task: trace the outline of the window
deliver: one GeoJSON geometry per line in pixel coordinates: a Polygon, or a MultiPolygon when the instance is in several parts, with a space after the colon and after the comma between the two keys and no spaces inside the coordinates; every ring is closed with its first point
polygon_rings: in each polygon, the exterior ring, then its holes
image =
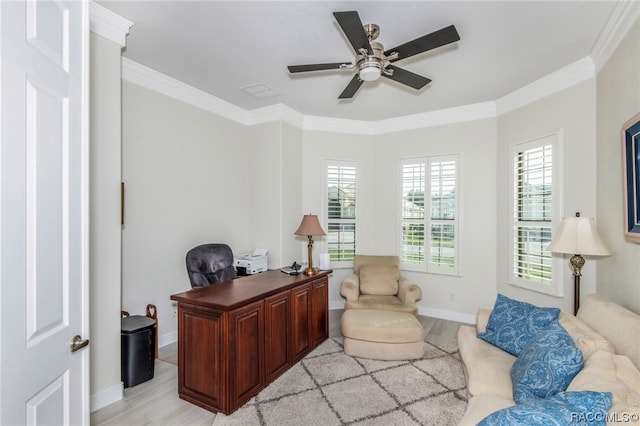
{"type": "Polygon", "coordinates": [[[561,274],[554,273],[557,267],[551,253],[545,249],[549,244],[559,216],[556,212],[559,204],[557,186],[559,179],[556,165],[558,153],[558,134],[515,146],[512,150],[513,177],[511,243],[511,280],[513,284],[554,295],[561,295],[562,286],[556,276],[561,274]]]}
{"type": "Polygon", "coordinates": [[[452,274],[457,274],[459,266],[458,244],[459,216],[458,205],[458,192],[459,156],[447,156],[402,160],[401,165],[401,240],[400,254],[404,269],[452,274]]]}
{"type": "Polygon", "coordinates": [[[352,262],[356,251],[356,236],[357,164],[352,162],[328,161],[326,167],[326,186],[327,190],[326,207],[326,218],[327,248],[333,267],[347,266],[352,262]]]}

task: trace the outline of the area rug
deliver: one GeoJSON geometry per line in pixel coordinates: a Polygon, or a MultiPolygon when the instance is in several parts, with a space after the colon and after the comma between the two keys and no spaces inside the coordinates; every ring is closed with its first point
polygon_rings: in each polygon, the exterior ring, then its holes
{"type": "Polygon", "coordinates": [[[344,355],[341,338],[330,338],[238,410],[230,415],[216,414],[213,426],[232,425],[255,426],[316,425],[456,425],[463,416],[466,406],[465,382],[457,348],[444,348],[425,342],[425,354],[422,359],[410,361],[379,361],[353,357],[344,355]]]}

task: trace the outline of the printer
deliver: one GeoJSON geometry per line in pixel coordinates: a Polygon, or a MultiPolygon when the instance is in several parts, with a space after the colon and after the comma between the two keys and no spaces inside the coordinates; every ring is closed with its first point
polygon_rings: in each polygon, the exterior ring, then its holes
{"type": "Polygon", "coordinates": [[[239,276],[251,275],[266,271],[268,270],[268,262],[267,249],[257,248],[250,254],[246,254],[239,256],[234,256],[234,266],[239,276]]]}

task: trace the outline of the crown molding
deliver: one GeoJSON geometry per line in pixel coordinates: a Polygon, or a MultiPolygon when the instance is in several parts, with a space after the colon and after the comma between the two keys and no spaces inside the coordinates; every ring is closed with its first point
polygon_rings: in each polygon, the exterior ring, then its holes
{"type": "Polygon", "coordinates": [[[278,104],[272,105],[252,110],[248,112],[249,116],[248,123],[250,125],[260,124],[272,121],[276,121],[278,120],[283,121],[300,128],[303,128],[304,118],[305,118],[302,114],[285,104],[280,103],[278,104]]]}
{"type": "Polygon", "coordinates": [[[367,121],[340,119],[314,116],[304,117],[304,130],[310,130],[369,135],[376,135],[437,126],[461,122],[496,117],[495,102],[487,102],[451,108],[376,121],[367,121]]]}
{"type": "Polygon", "coordinates": [[[195,88],[180,81],[145,66],[123,57],[122,60],[122,78],[128,81],[197,107],[228,119],[246,125],[251,125],[250,112],[228,102],[224,101],[201,90],[195,88]]]}
{"type": "Polygon", "coordinates": [[[497,115],[501,115],[519,108],[587,80],[591,78],[595,77],[595,69],[591,57],[585,57],[567,66],[549,74],[511,93],[500,98],[496,102],[496,107],[497,115]]]}
{"type": "Polygon", "coordinates": [[[130,28],[135,24],[95,2],[89,2],[90,26],[90,31],[94,33],[110,40],[118,44],[122,47],[126,46],[126,37],[129,33],[130,28]]]}
{"type": "Polygon", "coordinates": [[[494,101],[490,101],[481,103],[466,105],[417,114],[382,120],[375,122],[375,134],[381,134],[399,132],[407,130],[439,126],[443,125],[496,117],[496,105],[494,101]]]}
{"type": "Polygon", "coordinates": [[[317,116],[304,116],[302,129],[307,130],[363,135],[374,135],[377,122],[373,121],[356,120],[317,116]]]}
{"type": "Polygon", "coordinates": [[[605,26],[593,47],[591,53],[595,66],[596,75],[609,59],[615,50],[631,28],[640,17],[640,1],[636,0],[626,0],[618,3],[615,8],[609,20],[605,26]]]}
{"type": "MultiPolygon", "coordinates": [[[[618,3],[605,27],[595,43],[590,55],[545,76],[497,100],[377,121],[366,121],[304,115],[282,103],[252,110],[246,110],[126,58],[122,58],[122,78],[126,80],[192,105],[244,125],[252,125],[281,120],[302,129],[368,135],[375,135],[495,117],[519,108],[594,77],[610,57],[630,29],[640,17],[640,0],[623,0],[618,3]]],[[[91,31],[125,47],[128,31],[134,24],[91,0],[90,5],[91,31]]]]}
{"type": "Polygon", "coordinates": [[[589,79],[595,75],[593,63],[590,57],[585,57],[497,100],[376,121],[355,120],[316,116],[306,116],[282,103],[252,110],[246,110],[159,72],[126,58],[122,58],[122,78],[126,80],[205,110],[244,125],[252,125],[281,120],[305,130],[309,130],[366,135],[376,135],[488,118],[492,118],[513,110],[589,79]]]}
{"type": "Polygon", "coordinates": [[[315,116],[305,116],[288,106],[282,103],[252,110],[246,110],[186,84],[180,81],[126,58],[122,58],[122,78],[126,80],[242,124],[253,125],[280,120],[306,130],[312,130],[367,135],[382,134],[419,128],[430,127],[458,122],[494,117],[496,113],[495,102],[487,102],[377,121],[354,120],[315,116]]]}

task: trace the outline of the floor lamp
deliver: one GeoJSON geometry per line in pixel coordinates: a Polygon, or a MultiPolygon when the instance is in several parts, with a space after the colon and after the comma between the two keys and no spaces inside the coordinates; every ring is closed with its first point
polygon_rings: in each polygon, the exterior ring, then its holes
{"type": "Polygon", "coordinates": [[[294,234],[308,237],[308,267],[302,273],[310,276],[318,274],[318,270],[312,266],[312,262],[313,236],[324,236],[326,234],[321,227],[317,215],[313,215],[309,214],[304,216],[299,227],[294,234]]]}
{"type": "Polygon", "coordinates": [[[595,256],[606,256],[610,254],[599,235],[593,218],[588,218],[580,217],[580,213],[577,211],[575,217],[567,217],[563,218],[555,236],[547,248],[547,250],[555,253],[574,255],[570,258],[570,264],[572,268],[574,280],[574,316],[577,312],[579,307],[580,295],[580,285],[581,269],[586,261],[582,255],[595,256]]]}

